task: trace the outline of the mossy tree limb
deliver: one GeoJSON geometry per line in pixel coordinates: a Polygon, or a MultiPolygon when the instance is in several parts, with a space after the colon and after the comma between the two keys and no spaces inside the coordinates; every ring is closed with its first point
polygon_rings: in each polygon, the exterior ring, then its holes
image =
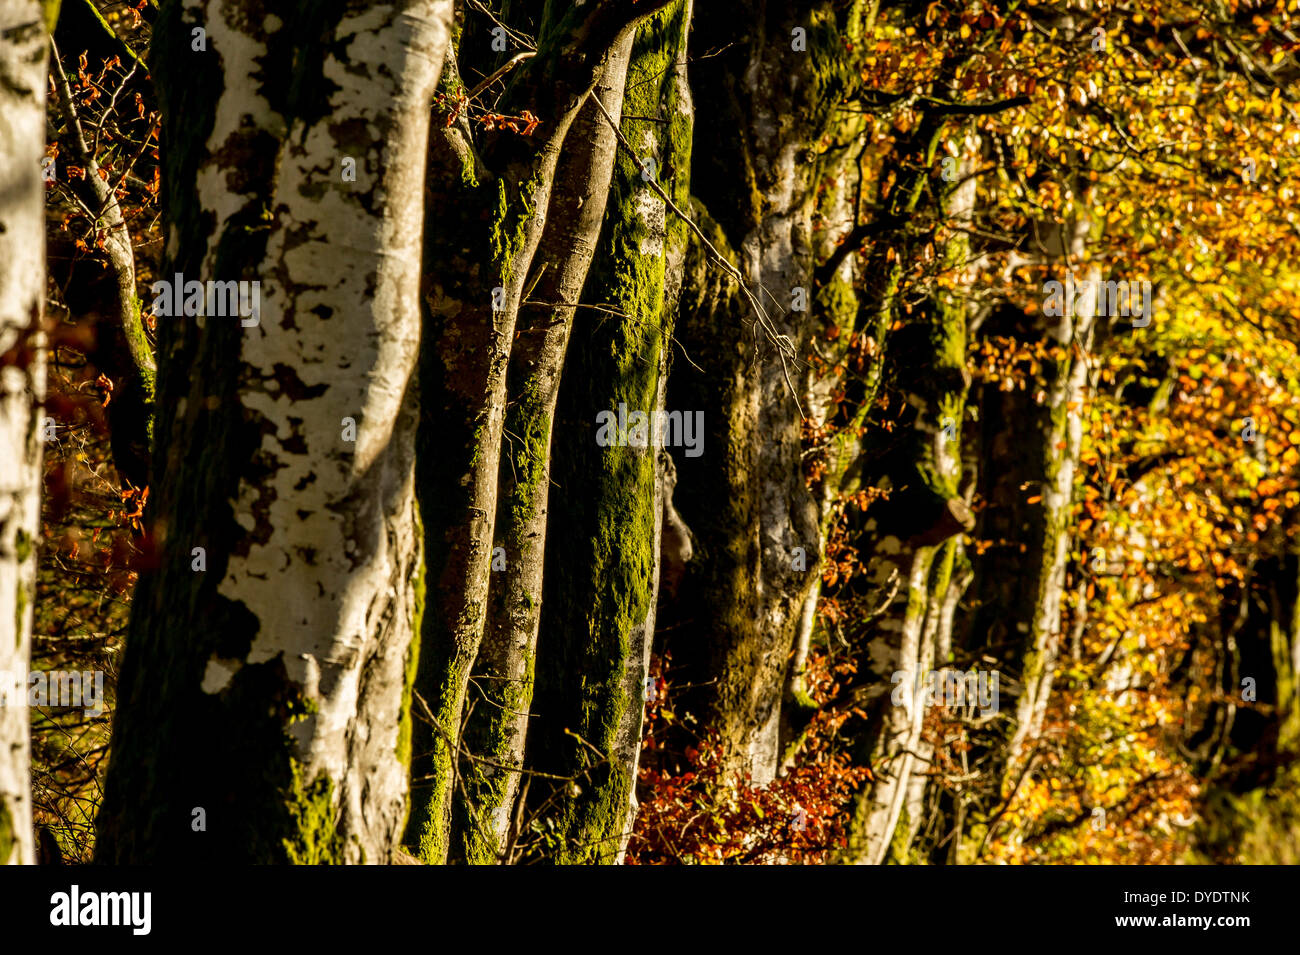
{"type": "Polygon", "coordinates": [[[644,682],[654,624],[661,504],[655,447],[615,441],[604,447],[597,443],[597,414],[625,409],[653,415],[661,406],[674,299],[687,231],[643,177],[638,161],[655,171],[661,186],[679,206],[688,200],[692,121],[684,58],[691,3],[677,0],[641,26],[634,41],[623,104],[622,133],[638,152],[637,159],[620,149],[597,260],[578,312],[556,416],[552,473],[553,482],[539,651],[538,688],[529,767],[575,778],[576,789],[532,786],[529,803],[544,810],[557,828],[556,862],[616,862],[621,856],[630,827],[644,703],[644,682]]]}
{"type": "MultiPolygon", "coordinates": [[[[499,474],[494,569],[484,638],[473,666],[471,699],[475,709],[464,718],[462,735],[468,755],[460,760],[465,792],[453,817],[452,856],[474,862],[498,862],[508,847],[520,781],[532,698],[548,526],[552,422],[575,312],[599,238],[617,147],[614,133],[593,100],[583,106],[565,138],[544,231],[536,254],[527,298],[520,306],[510,363],[509,395],[504,424],[505,442],[499,474]]],[[[593,92],[616,117],[621,110],[632,36],[628,34],[611,54],[600,82],[593,92]]]]}
{"type": "MultiPolygon", "coordinates": [[[[962,474],[961,435],[969,376],[966,370],[967,304],[962,291],[972,277],[964,267],[970,251],[964,230],[974,211],[975,183],[963,175],[975,166],[977,142],[971,137],[964,140],[956,186],[939,196],[934,212],[955,227],[942,247],[943,274],[921,306],[905,316],[889,300],[879,305],[899,320],[880,370],[880,386],[890,396],[890,427],[872,426],[864,445],[863,483],[889,490],[889,498],[867,510],[865,560],[871,584],[882,601],[894,600],[878,608],[859,690],[872,701],[856,747],[860,758],[869,762],[873,776],[856,795],[845,861],[877,865],[907,853],[925,786],[918,776],[925,754],[921,736],[927,701],[915,691],[933,669],[947,662],[938,649],[951,641],[953,568],[959,545],[958,535],[972,528],[974,520],[960,487],[962,474]]],[[[926,159],[908,178],[907,207],[914,211],[933,168],[934,148],[944,122],[932,117],[922,135],[926,159]]]]}
{"type": "Polygon", "coordinates": [[[421,782],[407,834],[427,862],[447,859],[463,717],[471,669],[484,634],[507,395],[507,373],[519,312],[547,218],[561,146],[570,127],[621,40],[669,0],[629,5],[605,0],[590,7],[543,6],[537,53],[512,72],[498,110],[519,116],[527,109],[541,121],[528,137],[502,129],[475,142],[466,122],[435,131],[429,145],[428,201],[441,212],[425,224],[425,339],[421,349],[422,418],[419,442],[419,491],[424,519],[430,597],[416,687],[429,704],[437,726],[418,728],[412,774],[421,782]]]}

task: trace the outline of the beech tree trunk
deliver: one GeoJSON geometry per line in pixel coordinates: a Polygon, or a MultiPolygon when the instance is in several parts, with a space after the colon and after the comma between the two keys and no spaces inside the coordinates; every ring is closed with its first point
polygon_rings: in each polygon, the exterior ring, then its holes
{"type": "Polygon", "coordinates": [[[45,388],[44,321],[45,290],[44,189],[41,165],[45,142],[45,102],[48,35],[43,5],[35,0],[0,0],[0,156],[5,157],[0,169],[0,682],[0,854],[0,864],[31,864],[34,860],[29,768],[29,714],[27,706],[27,682],[35,594],[45,388]]]}
{"type": "Polygon", "coordinates": [[[406,0],[338,9],[304,35],[270,15],[253,23],[242,5],[218,2],[207,7],[206,50],[193,49],[189,7],[165,7],[157,38],[167,122],[168,278],[260,282],[260,315],[160,318],[163,409],[157,453],[161,481],[150,517],[158,564],[138,585],[119,691],[113,758],[98,827],[97,858],[106,861],[388,862],[405,820],[410,739],[407,703],[422,604],[421,547],[414,493],[414,370],[420,334],[421,192],[432,95],[450,35],[451,0],[406,0]]]}
{"type": "MultiPolygon", "coordinates": [[[[949,661],[939,651],[950,646],[952,617],[964,576],[952,574],[960,552],[957,536],[975,525],[962,490],[961,431],[969,376],[966,370],[967,304],[959,289],[969,283],[967,227],[975,204],[975,180],[969,177],[976,163],[975,141],[954,134],[964,147],[955,185],[937,204],[943,220],[955,230],[942,247],[945,270],[954,289],[938,289],[890,336],[882,387],[890,397],[892,429],[875,429],[864,447],[866,483],[889,491],[889,498],[868,509],[866,527],[871,543],[865,562],[870,583],[880,598],[874,630],[859,677],[865,684],[858,693],[872,704],[858,751],[874,775],[856,797],[846,861],[881,865],[893,848],[896,860],[904,854],[916,821],[909,810],[918,808],[923,792],[924,747],[920,738],[928,701],[916,690],[949,661]]],[[[913,176],[929,177],[942,124],[926,123],[921,126],[925,155],[913,176]]],[[[881,304],[896,315],[892,301],[881,304]]]]}
{"type": "MultiPolygon", "coordinates": [[[[662,8],[669,0],[652,0],[632,6],[606,0],[593,6],[559,10],[544,6],[538,52],[517,67],[496,110],[521,117],[525,109],[541,122],[529,136],[506,130],[488,135],[479,149],[465,120],[435,130],[431,140],[427,188],[445,214],[427,223],[425,257],[426,340],[422,350],[419,491],[424,517],[431,604],[425,623],[417,683],[431,726],[420,728],[413,771],[419,790],[407,836],[427,863],[445,861],[450,843],[453,796],[459,786],[462,727],[472,668],[484,636],[507,397],[507,373],[521,301],[541,277],[534,259],[546,225],[562,142],[613,54],[638,21],[662,8]]],[[[441,88],[452,97],[460,87],[459,70],[453,62],[441,88]]],[[[570,202],[577,197],[556,195],[557,201],[570,202]]]]}
{"type": "Polygon", "coordinates": [[[781,706],[792,650],[818,570],[821,549],[819,513],[803,473],[801,432],[807,346],[819,312],[808,307],[815,295],[813,225],[820,201],[835,206],[837,183],[819,198],[816,144],[825,132],[845,80],[839,73],[845,43],[856,34],[859,3],[838,17],[830,3],[803,3],[787,6],[759,2],[698,10],[692,44],[699,54],[692,67],[699,96],[693,208],[713,246],[740,269],[750,295],[717,270],[703,244],[693,239],[682,300],[679,336],[692,367],[679,366],[668,395],[674,407],[704,411],[704,453],[697,458],[675,455],[684,519],[699,544],[680,597],[689,614],[673,637],[674,659],[692,664],[709,728],[717,731],[729,766],[761,783],[774,778],[780,759],[781,706]],[[767,316],[760,322],[749,296],[760,303],[767,316]],[[796,44],[796,29],[807,35],[796,44]]]}
{"type": "Polygon", "coordinates": [[[533,691],[551,484],[552,423],[576,308],[597,245],[617,149],[615,132],[597,105],[597,99],[617,122],[620,113],[632,36],[627,35],[611,53],[604,74],[566,136],[542,238],[535,259],[537,281],[520,307],[510,365],[509,397],[505,417],[506,451],[502,454],[497,489],[499,503],[493,553],[499,562],[493,573],[485,636],[474,665],[475,710],[463,720],[463,740],[470,754],[460,762],[466,793],[455,821],[454,837],[464,845],[453,848],[475,863],[496,861],[507,847],[518,794],[533,691]]]}
{"type": "Polygon", "coordinates": [[[651,420],[662,405],[672,321],[687,230],[643,173],[650,174],[680,209],[688,199],[693,112],[686,82],[685,50],[692,4],[678,0],[641,26],[634,41],[622,107],[621,134],[637,155],[620,145],[600,247],[578,311],[556,421],[552,479],[555,485],[546,561],[537,696],[529,767],[574,779],[575,787],[534,784],[530,805],[554,818],[559,840],[557,862],[618,862],[625,848],[633,815],[648,662],[655,621],[662,505],[657,449],[648,430],[645,443],[598,443],[598,414],[640,411],[651,420]]]}
{"type": "MultiPolygon", "coordinates": [[[[979,324],[979,333],[1055,348],[1055,359],[1044,363],[1047,381],[1041,388],[1005,390],[998,384],[984,384],[978,395],[980,425],[977,459],[1002,461],[1002,466],[979,475],[980,495],[986,503],[974,536],[993,544],[976,565],[964,640],[972,652],[986,652],[1001,660],[1007,680],[1002,705],[1014,700],[1010,743],[999,756],[1002,798],[1009,798],[1032,757],[1032,745],[1041,727],[1062,636],[1062,614],[1072,529],[1075,475],[1081,449],[1083,421],[1090,389],[1089,361],[1098,327],[1096,283],[1103,273],[1093,264],[1074,274],[1081,290],[1060,316],[1047,316],[1040,305],[1030,314],[1010,305],[1001,306],[979,324]]],[[[1083,257],[1090,222],[1083,218],[1056,226],[1040,226],[1023,262],[1046,266],[1043,275],[1063,282],[1083,257]]],[[[979,823],[971,836],[984,835],[979,823]]]]}

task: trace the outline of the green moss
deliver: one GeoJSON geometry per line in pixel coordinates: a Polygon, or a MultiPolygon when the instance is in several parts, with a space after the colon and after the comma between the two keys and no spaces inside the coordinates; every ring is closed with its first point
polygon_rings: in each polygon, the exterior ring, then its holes
{"type": "Polygon", "coordinates": [[[8,864],[17,844],[13,820],[6,799],[0,796],[0,864],[8,864]]]}
{"type": "Polygon", "coordinates": [[[887,864],[905,864],[908,860],[908,851],[910,843],[910,814],[905,804],[900,811],[899,817],[891,838],[889,851],[886,860],[887,864]]]}
{"type": "Polygon", "coordinates": [[[155,361],[146,335],[142,318],[142,300],[136,296],[129,304],[129,314],[124,329],[129,349],[147,401],[152,405],[155,395],[155,361]]]}
{"type": "Polygon", "coordinates": [[[845,331],[853,328],[858,309],[858,295],[851,282],[845,279],[838,271],[831,280],[817,290],[816,302],[818,313],[825,316],[826,325],[834,325],[845,331]]]}
{"type": "Polygon", "coordinates": [[[447,823],[451,805],[453,785],[457,770],[455,748],[446,734],[459,731],[461,715],[460,704],[470,662],[461,655],[453,654],[449,659],[436,658],[432,667],[421,664],[421,668],[429,673],[436,683],[429,702],[438,725],[429,738],[430,754],[422,769],[427,772],[431,781],[426,796],[418,801],[413,797],[408,831],[416,842],[416,855],[427,864],[445,863],[449,846],[447,823]]]}
{"type": "MultiPolygon", "coordinates": [[[[509,526],[514,534],[526,533],[533,519],[537,488],[546,477],[551,438],[551,418],[548,412],[549,401],[539,391],[540,383],[534,379],[529,381],[508,417],[507,432],[515,438],[513,449],[513,483],[509,505],[509,526]]],[[[517,553],[522,549],[524,541],[517,537],[510,542],[517,553]]]]}
{"type": "Polygon", "coordinates": [[[460,179],[462,188],[469,189],[474,189],[478,188],[480,184],[473,163],[467,161],[460,166],[460,179]]]}
{"type": "Polygon", "coordinates": [[[477,467],[482,459],[484,431],[484,425],[480,424],[474,429],[471,445],[469,466],[471,470],[477,467]]]}
{"type": "MultiPolygon", "coordinates": [[[[435,200],[447,211],[442,220],[430,220],[425,235],[425,273],[436,274],[446,301],[470,310],[470,318],[461,325],[453,313],[426,313],[419,385],[427,401],[435,395],[450,403],[423,409],[417,445],[417,490],[424,521],[424,551],[430,577],[437,580],[445,573],[462,576],[468,555],[448,545],[459,536],[471,490],[462,477],[487,465],[484,452],[488,437],[486,421],[465,403],[446,397],[469,389],[466,382],[488,374],[483,355],[491,347],[490,324],[476,311],[494,286],[510,284],[515,258],[523,248],[536,182],[528,182],[516,193],[503,178],[480,185],[468,166],[470,158],[443,141],[430,157],[444,168],[431,180],[445,189],[435,200]]],[[[437,728],[418,722],[412,726],[411,808],[405,837],[424,862],[438,865],[446,860],[457,743],[447,737],[460,734],[464,693],[482,622],[482,608],[455,604],[444,613],[440,596],[424,615],[415,684],[436,718],[437,728]]]]}
{"type": "Polygon", "coordinates": [[[15,645],[16,647],[22,648],[25,630],[25,615],[29,598],[28,587],[20,581],[16,587],[15,645]]]}
{"type": "MultiPolygon", "coordinates": [[[[655,411],[662,361],[673,318],[665,303],[665,250],[685,248],[685,226],[669,213],[660,254],[647,254],[653,224],[642,219],[640,199],[647,187],[633,158],[619,151],[597,259],[584,291],[583,302],[608,303],[628,317],[593,320],[578,314],[555,423],[554,480],[566,493],[552,498],[548,549],[564,557],[546,563],[537,710],[550,718],[537,728],[539,762],[550,771],[580,777],[579,792],[554,792],[559,807],[550,818],[559,837],[551,860],[560,863],[610,862],[616,857],[634,782],[625,755],[616,746],[642,706],[637,676],[642,663],[632,648],[652,609],[657,545],[654,533],[655,448],[598,447],[593,439],[593,409],[655,411]]],[[[678,170],[662,184],[681,206],[687,204],[691,121],[677,107],[674,65],[684,42],[684,4],[679,1],[647,20],[635,35],[623,115],[667,119],[651,125],[657,168],[678,170]]],[[[647,125],[629,117],[623,123],[624,135],[638,146],[645,141],[647,125]]]]}
{"type": "Polygon", "coordinates": [[[515,259],[525,246],[528,222],[535,214],[534,197],[540,185],[539,179],[532,179],[518,184],[518,192],[512,192],[504,179],[498,179],[495,202],[495,210],[489,237],[491,260],[502,285],[508,287],[513,276],[515,259]]]}
{"type": "MultiPolygon", "coordinates": [[[[53,34],[58,21],[61,4],[61,0],[41,0],[43,16],[46,27],[48,33],[53,34]]],[[[93,3],[89,5],[98,17],[98,11],[93,7],[93,3]]],[[[1,860],[4,855],[0,855],[1,860]]]]}
{"type": "MultiPolygon", "coordinates": [[[[552,425],[548,397],[542,393],[543,380],[530,376],[509,406],[505,426],[509,450],[502,465],[501,494],[496,524],[498,539],[506,541],[515,559],[492,595],[493,612],[488,617],[498,623],[490,625],[475,666],[482,680],[475,686],[484,699],[464,728],[464,745],[471,753],[497,764],[510,765],[518,749],[516,734],[525,731],[516,714],[529,712],[533,697],[535,656],[529,645],[519,646],[516,624],[522,614],[532,621],[536,605],[531,593],[522,592],[520,577],[528,561],[541,558],[536,537],[536,509],[547,477],[552,425]],[[496,629],[500,621],[508,621],[505,633],[496,629]],[[515,664],[513,655],[522,650],[522,660],[515,664]],[[494,646],[493,640],[504,642],[509,646],[494,646]]],[[[474,864],[495,864],[503,847],[497,844],[487,817],[496,807],[508,806],[513,773],[462,759],[464,793],[458,798],[453,823],[453,857],[474,864]]]]}
{"type": "Polygon", "coordinates": [[[32,539],[30,535],[20,528],[16,533],[15,546],[15,554],[17,562],[20,566],[26,563],[28,559],[32,556],[33,550],[32,539]]]}
{"type": "Polygon", "coordinates": [[[941,600],[948,590],[952,577],[958,546],[957,538],[950,538],[939,546],[936,558],[929,569],[928,591],[937,599],[941,600]]]}
{"type": "Polygon", "coordinates": [[[343,841],[337,830],[337,812],[333,804],[333,784],[326,776],[319,776],[310,783],[305,782],[302,765],[295,760],[292,764],[292,785],[286,802],[292,824],[292,834],[282,841],[288,863],[303,865],[336,864],[343,862],[343,841]]]}
{"type": "MultiPolygon", "coordinates": [[[[514,810],[507,802],[511,774],[507,771],[472,762],[464,768],[466,790],[469,794],[469,806],[462,806],[462,813],[477,813],[477,819],[461,819],[461,843],[458,848],[463,859],[470,864],[496,865],[505,847],[497,844],[494,838],[489,838],[492,832],[491,811],[498,807],[514,810]]],[[[499,717],[511,713],[528,712],[532,704],[534,683],[535,655],[525,648],[522,677],[515,680],[494,680],[483,688],[487,706],[494,711],[494,717],[478,724],[471,744],[467,729],[467,745],[479,755],[500,762],[513,749],[515,721],[499,717]]]]}
{"type": "MultiPolygon", "coordinates": [[[[397,760],[409,770],[411,754],[412,726],[412,705],[414,685],[420,656],[420,647],[426,596],[426,570],[421,547],[417,556],[415,574],[412,584],[413,590],[413,608],[411,624],[412,637],[406,661],[396,749],[397,760]]],[[[417,540],[423,540],[423,528],[417,505],[415,515],[417,540]]]]}
{"type": "Polygon", "coordinates": [[[811,12],[808,28],[808,47],[806,55],[810,57],[813,79],[808,105],[813,111],[816,126],[820,127],[825,124],[833,109],[858,82],[854,58],[846,42],[853,38],[850,28],[856,21],[861,0],[840,5],[845,16],[843,21],[837,15],[836,4],[823,2],[811,12]]]}
{"type": "Polygon", "coordinates": [[[156,373],[155,359],[147,338],[142,317],[142,301],[136,296],[129,305],[129,314],[122,327],[140,388],[141,402],[143,406],[145,436],[151,448],[154,436],[156,373]]]}

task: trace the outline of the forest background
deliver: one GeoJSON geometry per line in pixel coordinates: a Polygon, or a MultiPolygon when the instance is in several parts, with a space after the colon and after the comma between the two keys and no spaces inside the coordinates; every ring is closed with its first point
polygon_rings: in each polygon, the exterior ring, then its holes
{"type": "Polygon", "coordinates": [[[390,4],[3,0],[0,27],[0,383],[0,672],[34,674],[49,696],[0,708],[0,858],[16,862],[167,861],[571,863],[1255,863],[1300,861],[1300,326],[1296,0],[909,2],[423,0],[390,4]],[[237,282],[242,296],[165,312],[175,281],[237,282]],[[82,674],[78,704],[57,695],[82,674]]]}

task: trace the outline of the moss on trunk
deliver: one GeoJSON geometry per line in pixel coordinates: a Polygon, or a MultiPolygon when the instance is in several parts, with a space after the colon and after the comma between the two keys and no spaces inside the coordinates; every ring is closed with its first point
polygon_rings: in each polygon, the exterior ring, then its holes
{"type": "MultiPolygon", "coordinates": [[[[556,862],[613,862],[621,855],[634,783],[643,701],[644,674],[656,594],[658,542],[655,448],[596,444],[596,414],[621,408],[655,414],[672,326],[670,293],[672,264],[685,244],[685,226],[664,210],[633,158],[620,150],[597,260],[582,301],[614,310],[579,309],[557,410],[552,470],[556,493],[552,499],[539,652],[534,768],[575,777],[575,789],[564,787],[555,792],[556,862]]],[[[641,26],[634,41],[624,101],[623,134],[642,155],[653,159],[663,187],[680,206],[686,203],[691,124],[688,104],[679,100],[677,61],[683,56],[690,4],[677,0],[641,26]]]]}

